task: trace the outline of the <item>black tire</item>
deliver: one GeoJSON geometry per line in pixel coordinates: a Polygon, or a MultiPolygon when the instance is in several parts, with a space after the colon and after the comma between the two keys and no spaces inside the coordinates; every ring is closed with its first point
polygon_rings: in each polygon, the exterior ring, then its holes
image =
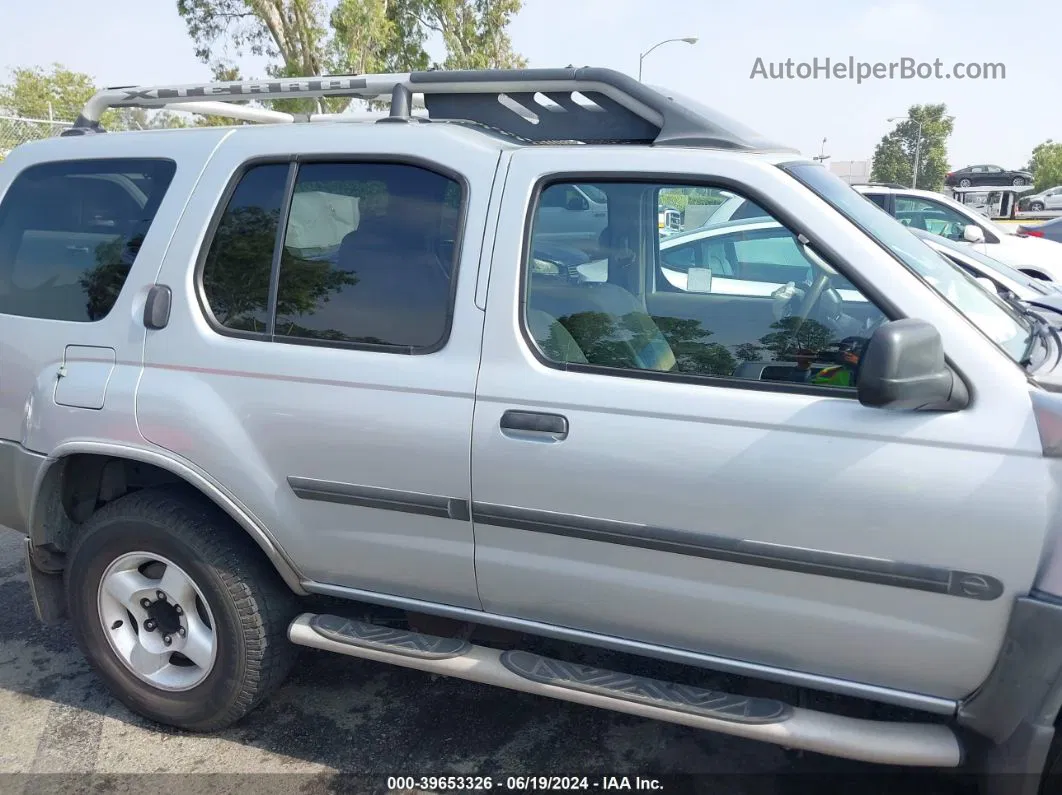
{"type": "Polygon", "coordinates": [[[216,731],[237,722],[282,684],[296,658],[297,648],[286,639],[287,628],[299,609],[297,599],[257,548],[222,511],[189,488],[163,487],[138,491],[107,504],[86,521],[70,552],[64,578],[71,627],[80,649],[113,695],[131,710],[158,723],[192,731],[216,731]],[[98,585],[109,565],[123,555],[135,551],[153,553],[169,559],[189,575],[201,592],[215,620],[216,658],[204,680],[187,691],[166,691],[138,678],[114,652],[105,634],[97,606],[98,585]]]}
{"type": "Polygon", "coordinates": [[[1062,737],[1057,730],[1047,757],[1040,781],[1039,795],[1058,795],[1062,790],[1062,737]]]}
{"type": "Polygon", "coordinates": [[[964,178],[959,181],[959,187],[970,187],[972,183],[969,178],[964,178]]]}
{"type": "Polygon", "coordinates": [[[1020,177],[1015,177],[1012,182],[1012,186],[1022,186],[1026,184],[1025,178],[1020,177]]]}

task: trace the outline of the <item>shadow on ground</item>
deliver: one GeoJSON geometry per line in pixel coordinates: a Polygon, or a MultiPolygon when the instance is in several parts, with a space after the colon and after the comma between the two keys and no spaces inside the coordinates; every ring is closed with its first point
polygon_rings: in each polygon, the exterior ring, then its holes
{"type": "Polygon", "coordinates": [[[776,747],[306,649],[292,677],[276,695],[232,729],[209,736],[170,730],[144,721],[115,702],[95,678],[63,628],[42,628],[34,618],[23,575],[19,538],[6,533],[0,543],[0,792],[299,792],[384,792],[394,776],[493,776],[499,791],[507,776],[532,775],[589,776],[589,791],[600,791],[605,776],[639,777],[664,779],[664,792],[784,795],[826,793],[966,795],[972,789],[943,775],[895,774],[886,769],[811,755],[795,757],[776,747]]]}

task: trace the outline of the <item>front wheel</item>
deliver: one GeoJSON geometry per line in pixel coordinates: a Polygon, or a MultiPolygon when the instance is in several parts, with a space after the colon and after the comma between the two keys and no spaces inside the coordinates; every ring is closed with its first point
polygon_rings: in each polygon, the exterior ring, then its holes
{"type": "Polygon", "coordinates": [[[1021,177],[1015,177],[1012,182],[1012,185],[1017,186],[1021,186],[1025,185],[1025,179],[1021,177]]]}
{"type": "Polygon", "coordinates": [[[86,522],[71,551],[65,576],[68,608],[73,633],[84,655],[112,693],[131,710],[157,722],[192,731],[214,731],[232,724],[252,710],[282,682],[293,662],[297,650],[286,638],[287,627],[298,610],[295,597],[254,547],[219,509],[186,489],[159,488],[132,493],[104,506],[86,522]]]}
{"type": "Polygon", "coordinates": [[[1030,211],[1040,211],[1044,210],[1044,204],[1041,202],[1034,202],[1030,204],[1030,211]]]}

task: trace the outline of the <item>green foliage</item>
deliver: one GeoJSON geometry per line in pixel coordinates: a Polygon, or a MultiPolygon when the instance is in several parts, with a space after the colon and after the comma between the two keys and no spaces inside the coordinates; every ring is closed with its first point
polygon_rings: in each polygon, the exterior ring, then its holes
{"type": "Polygon", "coordinates": [[[74,120],[85,103],[97,90],[92,78],[86,74],[72,71],[57,63],[46,69],[40,66],[15,68],[10,73],[10,82],[0,88],[0,106],[12,115],[34,119],[74,120]]]}
{"type": "Polygon", "coordinates": [[[662,190],[659,194],[659,204],[666,207],[670,207],[682,212],[689,206],[712,206],[722,204],[726,198],[713,191],[694,192],[688,189],[683,189],[674,191],[662,190]]]}
{"type": "Polygon", "coordinates": [[[1054,142],[1051,138],[1034,148],[1027,168],[1034,176],[1035,191],[1042,191],[1062,184],[1062,142],[1054,142]]]}
{"type": "MultiPolygon", "coordinates": [[[[47,68],[37,66],[16,68],[10,71],[10,82],[0,85],[0,112],[25,119],[50,120],[69,123],[76,119],[85,103],[99,90],[90,75],[70,70],[61,64],[53,64],[47,68]]],[[[100,118],[104,128],[113,131],[187,126],[188,122],[176,114],[166,111],[152,113],[140,108],[110,109],[100,118]]],[[[0,122],[0,140],[23,141],[46,137],[55,133],[57,129],[47,124],[33,125],[21,122],[15,130],[11,122],[0,122]]]]}
{"type": "Polygon", "coordinates": [[[929,190],[941,190],[949,167],[947,157],[947,142],[954,129],[954,117],[948,116],[946,104],[914,105],[909,109],[908,118],[897,123],[896,127],[880,141],[874,152],[871,177],[873,181],[890,182],[911,185],[914,165],[914,157],[919,136],[918,121],[922,124],[917,188],[929,190]]]}

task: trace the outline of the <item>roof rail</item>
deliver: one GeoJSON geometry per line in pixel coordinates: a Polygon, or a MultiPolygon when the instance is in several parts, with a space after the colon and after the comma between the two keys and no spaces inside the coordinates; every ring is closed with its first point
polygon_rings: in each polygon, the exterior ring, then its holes
{"type": "MultiPolygon", "coordinates": [[[[394,74],[375,74],[174,85],[121,87],[101,90],[86,103],[72,128],[62,134],[77,135],[102,131],[99,120],[106,109],[127,107],[156,108],[184,106],[194,112],[204,112],[202,103],[209,101],[211,113],[260,122],[289,123],[297,120],[294,115],[229,103],[250,101],[338,96],[391,101],[390,121],[410,121],[413,94],[421,95],[430,120],[464,121],[486,126],[531,142],[574,141],[589,143],[650,143],[741,150],[798,151],[766,139],[718,113],[676,99],[615,70],[591,67],[548,69],[476,70],[443,70],[394,74]],[[218,104],[230,108],[223,113],[218,104]]],[[[323,118],[330,114],[315,114],[304,118],[323,118]]]]}
{"type": "Polygon", "coordinates": [[[885,187],[896,189],[908,189],[909,186],[893,182],[875,182],[864,182],[852,183],[853,187],[859,186],[862,187],[866,186],[885,187]]]}

